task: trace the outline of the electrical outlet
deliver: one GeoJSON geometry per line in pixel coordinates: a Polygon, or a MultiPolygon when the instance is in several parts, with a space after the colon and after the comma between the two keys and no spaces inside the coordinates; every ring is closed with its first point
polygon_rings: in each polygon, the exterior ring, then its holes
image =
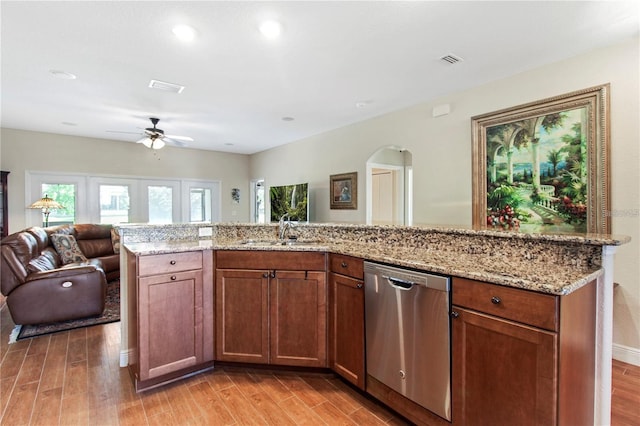
{"type": "Polygon", "coordinates": [[[205,237],[212,236],[213,231],[212,227],[200,227],[199,230],[199,236],[201,237],[205,237]]]}

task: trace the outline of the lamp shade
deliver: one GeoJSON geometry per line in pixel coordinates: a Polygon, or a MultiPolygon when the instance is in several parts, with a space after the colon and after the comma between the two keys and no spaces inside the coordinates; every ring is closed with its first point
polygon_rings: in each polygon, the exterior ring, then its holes
{"type": "Polygon", "coordinates": [[[152,135],[138,142],[142,142],[144,146],[148,148],[155,149],[160,149],[164,147],[165,143],[160,137],[152,135]]]}
{"type": "Polygon", "coordinates": [[[39,200],[38,200],[31,204],[28,208],[37,209],[49,209],[47,210],[56,209],[65,209],[62,205],[46,195],[45,196],[39,200]]]}

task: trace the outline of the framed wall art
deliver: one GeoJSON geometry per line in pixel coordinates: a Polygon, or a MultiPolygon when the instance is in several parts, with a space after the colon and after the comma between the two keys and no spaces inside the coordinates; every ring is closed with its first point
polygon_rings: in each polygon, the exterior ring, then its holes
{"type": "Polygon", "coordinates": [[[356,172],[342,174],[330,175],[330,209],[357,209],[357,172],[356,172]]]}
{"type": "Polygon", "coordinates": [[[478,116],[472,117],[473,171],[473,224],[475,229],[498,228],[531,233],[610,233],[610,172],[609,83],[586,89],[478,116]]]}

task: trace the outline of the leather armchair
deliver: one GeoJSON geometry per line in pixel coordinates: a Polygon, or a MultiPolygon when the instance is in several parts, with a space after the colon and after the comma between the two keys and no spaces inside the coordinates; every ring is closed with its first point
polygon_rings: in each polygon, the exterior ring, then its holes
{"type": "Polygon", "coordinates": [[[23,325],[62,321],[99,315],[104,311],[107,282],[103,264],[109,265],[111,277],[119,278],[119,255],[114,253],[111,243],[110,226],[85,224],[45,228],[34,227],[8,236],[1,243],[1,253],[0,290],[6,297],[6,302],[14,323],[23,325]],[[52,246],[49,237],[52,233],[64,233],[74,235],[88,261],[63,265],[58,254],[52,246]]]}

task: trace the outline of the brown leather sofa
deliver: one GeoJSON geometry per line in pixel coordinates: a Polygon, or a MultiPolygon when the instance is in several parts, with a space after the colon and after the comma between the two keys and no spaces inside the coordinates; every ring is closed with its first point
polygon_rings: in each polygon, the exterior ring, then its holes
{"type": "Polygon", "coordinates": [[[115,253],[112,238],[112,225],[82,224],[73,224],[45,228],[32,227],[5,237],[1,242],[0,290],[4,296],[14,323],[24,325],[62,321],[99,315],[104,311],[107,282],[119,278],[119,254],[115,253]],[[52,244],[51,234],[73,235],[86,261],[63,264],[63,260],[52,244]]]}

